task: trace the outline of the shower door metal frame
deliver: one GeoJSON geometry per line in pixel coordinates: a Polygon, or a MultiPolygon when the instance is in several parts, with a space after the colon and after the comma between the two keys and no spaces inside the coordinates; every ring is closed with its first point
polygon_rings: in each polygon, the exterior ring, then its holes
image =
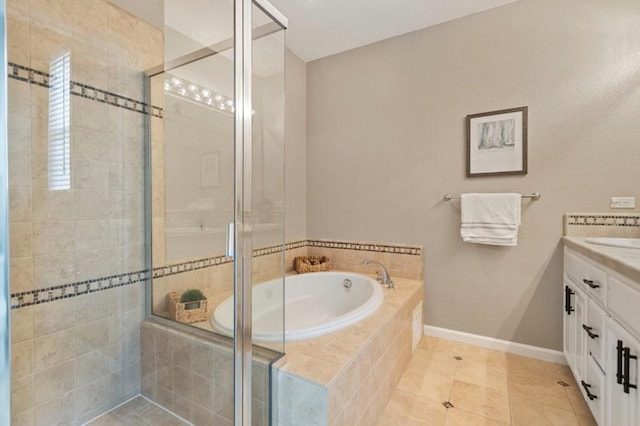
{"type": "Polygon", "coordinates": [[[6,7],[5,0],[0,0],[0,424],[11,425],[11,385],[10,344],[11,340],[10,327],[9,254],[9,229],[8,225],[9,207],[8,180],[8,147],[7,124],[7,99],[8,95],[7,82],[6,25],[6,7]]]}
{"type": "Polygon", "coordinates": [[[234,216],[234,291],[235,313],[234,342],[234,422],[236,426],[247,426],[251,424],[251,368],[252,350],[251,346],[252,330],[252,294],[251,290],[252,254],[251,204],[252,190],[251,160],[252,140],[252,74],[251,63],[252,56],[251,17],[252,0],[234,0],[234,83],[236,108],[234,125],[235,163],[234,191],[235,195],[234,216]]]}
{"type": "Polygon", "coordinates": [[[252,44],[253,40],[252,5],[256,5],[283,29],[288,25],[287,19],[275,7],[265,0],[235,0],[234,5],[235,24],[234,29],[234,54],[235,94],[236,106],[235,123],[235,219],[234,236],[235,240],[234,283],[235,308],[234,357],[234,375],[235,411],[234,422],[236,426],[251,426],[252,408],[251,390],[252,338],[252,221],[252,154],[253,147],[252,132],[252,44]]]}

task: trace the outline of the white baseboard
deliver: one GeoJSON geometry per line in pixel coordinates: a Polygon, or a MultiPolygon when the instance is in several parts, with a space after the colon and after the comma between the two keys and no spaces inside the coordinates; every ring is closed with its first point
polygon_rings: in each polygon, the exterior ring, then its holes
{"type": "Polygon", "coordinates": [[[497,339],[479,335],[427,325],[424,325],[424,335],[429,336],[438,337],[450,340],[474,345],[486,348],[524,356],[550,362],[562,364],[566,364],[566,360],[564,356],[563,352],[504,340],[497,339]]]}

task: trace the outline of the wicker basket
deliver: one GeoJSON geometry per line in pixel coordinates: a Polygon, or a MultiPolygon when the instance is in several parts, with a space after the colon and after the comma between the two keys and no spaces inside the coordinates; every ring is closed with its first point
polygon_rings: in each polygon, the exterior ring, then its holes
{"type": "Polygon", "coordinates": [[[330,271],[330,259],[325,256],[302,256],[295,258],[295,268],[297,273],[301,274],[302,273],[315,272],[330,271]]]}
{"type": "Polygon", "coordinates": [[[167,295],[169,300],[169,313],[172,319],[185,323],[193,323],[207,320],[207,298],[199,301],[184,303],[180,303],[180,296],[175,292],[171,292],[167,295]]]}

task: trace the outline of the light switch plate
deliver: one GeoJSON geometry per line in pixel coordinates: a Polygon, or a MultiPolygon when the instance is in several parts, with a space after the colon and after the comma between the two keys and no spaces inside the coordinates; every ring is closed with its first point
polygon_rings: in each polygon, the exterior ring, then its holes
{"type": "Polygon", "coordinates": [[[611,205],[610,203],[611,208],[620,209],[631,209],[635,208],[635,197],[611,197],[611,205]]]}

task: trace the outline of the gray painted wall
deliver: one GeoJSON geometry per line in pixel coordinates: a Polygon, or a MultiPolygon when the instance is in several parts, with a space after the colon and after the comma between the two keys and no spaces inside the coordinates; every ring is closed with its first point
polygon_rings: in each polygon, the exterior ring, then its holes
{"type": "Polygon", "coordinates": [[[285,217],[285,241],[294,241],[306,238],[307,228],[306,208],[307,198],[307,167],[306,163],[307,149],[306,143],[307,123],[306,105],[307,101],[306,90],[306,82],[307,64],[287,49],[285,59],[285,199],[286,206],[285,217]]]}
{"type": "Polygon", "coordinates": [[[640,3],[636,0],[523,0],[506,6],[318,60],[307,64],[307,174],[307,237],[424,244],[425,253],[425,324],[561,350],[562,253],[562,214],[569,211],[608,212],[610,196],[639,196],[640,118],[640,3]],[[478,178],[465,178],[464,117],[469,114],[529,105],[529,175],[523,176],[478,178]],[[463,244],[459,235],[459,201],[442,202],[445,192],[542,192],[541,201],[524,201],[519,246],[511,248],[463,244]]]}

